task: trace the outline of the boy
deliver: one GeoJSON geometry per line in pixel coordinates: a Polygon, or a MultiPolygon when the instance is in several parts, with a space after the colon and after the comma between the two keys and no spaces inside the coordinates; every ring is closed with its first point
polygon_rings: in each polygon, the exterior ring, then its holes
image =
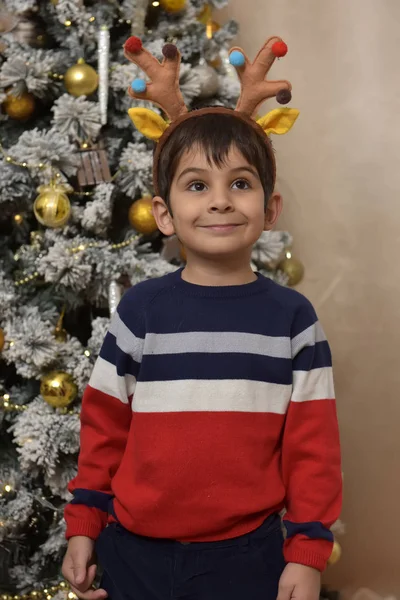
{"type": "MultiPolygon", "coordinates": [[[[275,190],[275,161],[266,130],[281,132],[294,117],[288,108],[256,123],[250,116],[266,94],[266,87],[258,97],[255,73],[269,71],[279,37],[268,40],[254,63],[237,61],[243,89],[238,112],[215,107],[187,113],[175,85],[179,54],[168,44],[163,65],[151,57],[135,38],[125,45],[126,55],[152,77],[146,90],[130,92],[134,97],[171,102],[164,109],[172,120],[169,124],[147,109],[131,109],[130,115],[140,130],[159,142],[154,157],[154,215],[160,230],[166,235],[176,234],[186,250],[186,267],[161,278],[140,283],[125,294],[113,318],[83,400],[81,446],[77,478],[69,485],[74,498],[66,509],[68,548],[62,571],[74,591],[83,600],[117,599],[148,600],[276,600],[318,600],[321,576],[333,547],[330,526],[338,518],[341,505],[341,477],[339,444],[329,348],[312,306],[304,297],[253,272],[250,265],[251,248],[262,232],[273,227],[282,209],[282,198],[275,190]],[[100,590],[91,589],[96,569],[95,551],[104,572],[100,590]],[[280,514],[284,507],[287,536],[284,542],[280,514]],[[252,92],[246,92],[246,76],[252,81],[252,92]]],[[[269,89],[289,91],[290,83],[265,81],[269,89]]]]}

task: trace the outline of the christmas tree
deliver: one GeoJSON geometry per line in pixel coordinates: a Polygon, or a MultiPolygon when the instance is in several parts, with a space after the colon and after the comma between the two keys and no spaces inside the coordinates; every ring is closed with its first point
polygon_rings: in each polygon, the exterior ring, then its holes
{"type": "MultiPolygon", "coordinates": [[[[240,89],[236,72],[229,63],[228,50],[238,29],[235,22],[217,23],[212,12],[225,4],[225,0],[122,0],[6,0],[0,7],[0,101],[1,105],[0,164],[0,589],[4,599],[21,597],[64,600],[69,593],[60,577],[60,565],[65,549],[63,507],[68,500],[67,483],[75,474],[79,445],[79,417],[80,401],[113,311],[126,288],[142,280],[166,274],[184,263],[184,252],[176,238],[162,239],[151,213],[152,143],[142,137],[131,124],[126,110],[134,104],[126,92],[132,81],[144,74],[124,58],[122,45],[130,35],[140,36],[145,47],[161,60],[164,43],[176,43],[182,55],[180,85],[186,104],[192,108],[208,105],[234,106],[240,89]]],[[[269,232],[261,237],[253,252],[254,268],[283,284],[295,284],[302,276],[302,266],[290,254],[291,238],[287,232],[269,232]]]]}

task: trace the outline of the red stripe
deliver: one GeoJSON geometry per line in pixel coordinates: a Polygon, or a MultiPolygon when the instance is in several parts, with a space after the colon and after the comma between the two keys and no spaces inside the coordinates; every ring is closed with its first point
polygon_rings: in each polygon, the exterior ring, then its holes
{"type": "Polygon", "coordinates": [[[285,493],[280,474],[280,450],[277,441],[281,435],[285,417],[275,414],[190,412],[192,413],[133,413],[132,427],[123,461],[113,482],[116,514],[126,528],[142,535],[188,541],[209,541],[242,534],[258,526],[268,514],[281,509],[285,493]]]}

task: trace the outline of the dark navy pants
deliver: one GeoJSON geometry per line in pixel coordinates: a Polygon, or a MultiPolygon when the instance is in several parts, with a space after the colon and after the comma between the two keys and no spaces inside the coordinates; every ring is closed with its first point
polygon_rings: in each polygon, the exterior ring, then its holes
{"type": "Polygon", "coordinates": [[[263,525],[253,532],[233,539],[214,542],[185,544],[168,540],[157,540],[134,535],[118,524],[112,524],[103,531],[97,542],[96,548],[99,562],[103,570],[103,579],[100,586],[108,592],[110,600],[276,600],[279,580],[285,565],[283,557],[283,537],[279,515],[273,515],[266,520],[263,525]]]}

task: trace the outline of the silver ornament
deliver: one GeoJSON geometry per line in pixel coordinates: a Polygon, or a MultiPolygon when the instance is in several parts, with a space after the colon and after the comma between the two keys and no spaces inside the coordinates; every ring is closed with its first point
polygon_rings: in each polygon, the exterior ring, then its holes
{"type": "Polygon", "coordinates": [[[218,75],[214,68],[213,68],[205,62],[203,62],[192,68],[192,70],[196,75],[200,84],[201,88],[200,94],[198,96],[199,99],[209,98],[217,94],[219,87],[219,80],[218,75]]]}
{"type": "Polygon", "coordinates": [[[109,285],[108,292],[108,300],[110,315],[111,316],[113,315],[120,301],[121,297],[121,288],[116,281],[111,281],[109,285]]]}
{"type": "Polygon", "coordinates": [[[109,84],[108,80],[109,72],[109,60],[110,34],[107,25],[102,25],[99,31],[98,42],[99,87],[99,91],[98,91],[100,111],[101,120],[101,124],[104,125],[107,123],[107,116],[108,94],[109,84]]]}

